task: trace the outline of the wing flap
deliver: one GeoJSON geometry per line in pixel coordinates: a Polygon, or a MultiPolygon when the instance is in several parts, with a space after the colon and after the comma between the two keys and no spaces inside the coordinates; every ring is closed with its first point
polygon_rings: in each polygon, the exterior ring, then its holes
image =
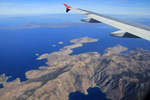
{"type": "Polygon", "coordinates": [[[111,36],[120,37],[133,38],[140,38],[136,36],[131,34],[131,33],[123,31],[124,30],[120,30],[118,31],[113,32],[112,31],[111,36]]]}
{"type": "Polygon", "coordinates": [[[81,19],[81,21],[91,23],[101,23],[101,22],[89,17],[87,18],[81,19]]]}

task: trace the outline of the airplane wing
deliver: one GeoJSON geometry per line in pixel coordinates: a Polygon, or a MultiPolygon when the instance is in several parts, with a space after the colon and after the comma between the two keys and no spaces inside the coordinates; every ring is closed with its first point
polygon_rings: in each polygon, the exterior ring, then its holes
{"type": "Polygon", "coordinates": [[[71,8],[73,7],[66,5],[68,4],[64,4],[66,8],[66,12],[69,12],[71,10],[76,12],[87,16],[88,18],[80,20],[82,21],[92,23],[102,23],[107,24],[121,30],[114,32],[113,31],[111,35],[113,36],[122,37],[137,38],[142,38],[147,40],[150,41],[150,27],[138,24],[134,24],[129,22],[122,21],[108,16],[103,15],[89,11],[78,8],[71,8]]]}

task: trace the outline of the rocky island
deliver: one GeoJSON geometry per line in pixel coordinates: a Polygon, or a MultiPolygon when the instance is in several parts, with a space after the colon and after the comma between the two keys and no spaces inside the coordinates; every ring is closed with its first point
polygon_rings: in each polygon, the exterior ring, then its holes
{"type": "Polygon", "coordinates": [[[150,84],[150,66],[149,68],[150,62],[150,51],[142,49],[136,49],[122,54],[121,52],[125,51],[128,49],[120,45],[106,49],[106,51],[103,55],[96,52],[89,52],[76,55],[70,55],[73,51],[73,49],[79,47],[83,46],[83,43],[97,42],[99,40],[97,39],[86,37],[75,39],[71,40],[72,45],[66,46],[59,50],[59,51],[48,54],[44,54],[38,57],[36,60],[47,59],[46,66],[41,66],[36,70],[31,70],[26,73],[27,80],[22,82],[18,79],[11,82],[6,82],[8,78],[4,74],[0,76],[0,82],[5,87],[0,89],[0,99],[5,100],[68,100],[70,93],[78,91],[87,94],[87,89],[90,87],[98,87],[102,92],[106,94],[106,98],[113,100],[142,100],[149,90],[150,84]]]}

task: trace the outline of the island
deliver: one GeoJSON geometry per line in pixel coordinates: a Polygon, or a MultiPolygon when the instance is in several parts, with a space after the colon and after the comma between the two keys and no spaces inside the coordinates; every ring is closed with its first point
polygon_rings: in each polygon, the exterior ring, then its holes
{"type": "Polygon", "coordinates": [[[2,75],[0,79],[2,84],[5,83],[4,87],[0,89],[0,96],[2,100],[68,100],[70,94],[79,91],[84,94],[88,94],[87,88],[91,87],[95,87],[99,88],[102,92],[106,94],[106,98],[114,100],[123,100],[121,99],[130,100],[142,100],[149,90],[150,84],[150,66],[149,68],[150,62],[150,51],[142,49],[135,49],[130,51],[125,47],[119,45],[106,49],[105,54],[100,54],[97,52],[87,52],[76,55],[70,55],[73,51],[73,49],[84,46],[84,43],[88,43],[97,42],[98,39],[86,37],[79,38],[69,41],[73,44],[66,46],[55,52],[43,54],[36,59],[38,60],[47,59],[46,66],[40,66],[39,69],[27,71],[26,76],[27,80],[22,82],[18,79],[10,82],[6,82],[7,78],[8,79],[6,75],[2,75]]]}
{"type": "Polygon", "coordinates": [[[61,41],[59,42],[57,43],[61,45],[64,43],[61,41]]]}

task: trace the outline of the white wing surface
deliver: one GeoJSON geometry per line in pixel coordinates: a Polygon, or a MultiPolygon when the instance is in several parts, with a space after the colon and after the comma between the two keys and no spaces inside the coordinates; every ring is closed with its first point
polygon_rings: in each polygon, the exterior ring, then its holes
{"type": "Polygon", "coordinates": [[[150,41],[150,27],[138,24],[134,24],[129,22],[122,21],[114,18],[103,15],[89,11],[77,8],[73,8],[65,4],[64,4],[66,7],[66,12],[69,12],[71,10],[76,12],[87,16],[89,18],[83,19],[81,20],[83,21],[93,23],[99,23],[97,22],[107,24],[114,27],[121,30],[118,30],[120,31],[114,32],[112,34],[113,36],[124,37],[135,38],[139,37],[140,38],[146,39],[146,40],[150,41]]]}

